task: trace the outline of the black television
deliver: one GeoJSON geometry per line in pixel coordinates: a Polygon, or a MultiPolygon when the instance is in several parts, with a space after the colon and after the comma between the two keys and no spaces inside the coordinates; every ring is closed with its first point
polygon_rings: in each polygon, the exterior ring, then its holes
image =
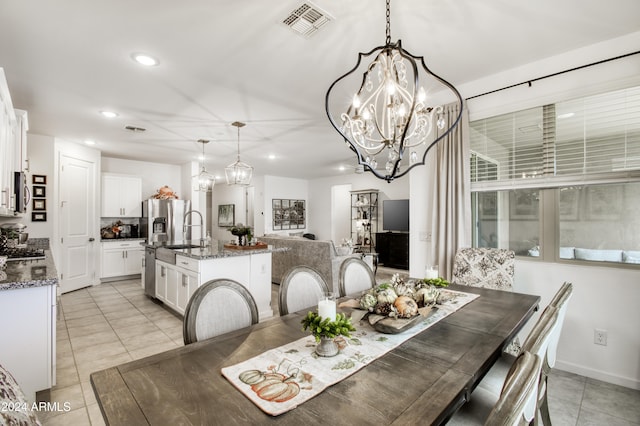
{"type": "Polygon", "coordinates": [[[409,232],[409,202],[408,198],[403,200],[383,200],[383,231],[390,231],[409,232]]]}

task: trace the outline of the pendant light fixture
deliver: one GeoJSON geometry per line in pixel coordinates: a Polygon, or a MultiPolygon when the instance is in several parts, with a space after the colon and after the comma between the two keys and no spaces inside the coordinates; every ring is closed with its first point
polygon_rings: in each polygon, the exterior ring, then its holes
{"type": "Polygon", "coordinates": [[[208,192],[212,190],[215,183],[215,176],[207,172],[205,166],[205,152],[204,154],[205,145],[209,143],[209,140],[204,139],[200,139],[196,141],[202,145],[201,168],[199,174],[192,177],[195,183],[195,191],[208,192]]]}
{"type": "Polygon", "coordinates": [[[235,121],[231,125],[237,128],[238,139],[237,146],[237,159],[235,163],[231,164],[225,168],[226,181],[228,185],[241,185],[246,186],[250,185],[253,171],[253,167],[245,163],[240,161],[240,128],[245,126],[247,124],[235,121]]]}
{"type": "Polygon", "coordinates": [[[367,53],[360,53],[355,67],[331,84],[325,98],[325,109],[332,126],[339,132],[352,151],[356,154],[358,163],[377,177],[389,182],[408,173],[415,166],[424,165],[427,152],[439,141],[456,127],[461,118],[463,102],[460,94],[455,87],[429,70],[422,56],[415,56],[403,49],[399,40],[395,43],[391,43],[390,20],[390,0],[386,0],[386,44],[375,48],[367,53]],[[442,106],[442,102],[458,102],[457,117],[451,119],[447,127],[448,116],[442,106]],[[345,98],[351,101],[351,105],[344,103],[345,98]],[[434,99],[441,101],[434,105],[434,99]],[[363,64],[363,58],[368,62],[363,64]]]}

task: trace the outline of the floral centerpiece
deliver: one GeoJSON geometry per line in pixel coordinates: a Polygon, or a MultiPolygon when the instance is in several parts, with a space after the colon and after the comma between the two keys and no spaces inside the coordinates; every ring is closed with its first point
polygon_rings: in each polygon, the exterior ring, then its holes
{"type": "Polygon", "coordinates": [[[227,230],[232,233],[231,234],[238,237],[238,245],[242,246],[246,245],[247,241],[251,241],[252,237],[252,228],[247,226],[246,228],[242,223],[239,223],[227,230]]]}
{"type": "Polygon", "coordinates": [[[359,307],[372,313],[379,315],[397,318],[411,318],[419,314],[419,309],[423,307],[428,307],[434,305],[437,301],[440,294],[439,288],[447,286],[449,282],[441,278],[427,279],[406,281],[398,274],[394,274],[390,282],[381,284],[364,293],[359,300],[359,307]]]}

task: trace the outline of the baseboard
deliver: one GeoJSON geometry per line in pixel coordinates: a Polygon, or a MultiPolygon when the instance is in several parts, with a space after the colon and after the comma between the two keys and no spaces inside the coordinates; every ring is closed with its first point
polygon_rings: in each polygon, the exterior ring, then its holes
{"type": "Polygon", "coordinates": [[[575,364],[558,360],[554,368],[594,379],[621,386],[636,390],[640,390],[640,380],[616,375],[575,364]]]}

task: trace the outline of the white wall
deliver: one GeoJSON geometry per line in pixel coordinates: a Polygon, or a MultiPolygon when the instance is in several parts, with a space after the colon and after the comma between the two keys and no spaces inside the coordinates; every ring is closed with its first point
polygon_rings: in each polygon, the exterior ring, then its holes
{"type": "Polygon", "coordinates": [[[222,241],[227,241],[238,239],[230,233],[226,227],[222,228],[218,227],[218,205],[234,204],[234,224],[241,223],[247,225],[246,205],[245,188],[240,186],[230,186],[224,183],[218,183],[214,186],[212,200],[212,239],[222,241]]]}
{"type": "Polygon", "coordinates": [[[139,176],[142,178],[142,200],[147,199],[154,195],[160,187],[167,185],[178,193],[179,199],[190,199],[188,194],[180,192],[182,188],[182,166],[175,165],[137,161],[106,157],[102,157],[102,163],[101,172],[118,173],[139,176]]]}
{"type": "MultiPolygon", "coordinates": [[[[622,268],[551,263],[520,259],[516,260],[515,291],[541,295],[543,308],[563,281],[574,282],[575,294],[569,305],[559,347],[557,368],[640,390],[640,310],[637,305],[640,300],[640,271],[639,267],[622,268]],[[598,346],[593,343],[594,327],[608,330],[608,346],[598,346]]],[[[532,87],[522,86],[471,100],[468,104],[471,120],[596,93],[640,84],[640,55],[635,55],[627,58],[577,71],[533,83],[532,87]]],[[[591,46],[511,70],[457,87],[466,97],[581,65],[635,51],[640,43],[640,32],[628,36],[591,46]]]]}

